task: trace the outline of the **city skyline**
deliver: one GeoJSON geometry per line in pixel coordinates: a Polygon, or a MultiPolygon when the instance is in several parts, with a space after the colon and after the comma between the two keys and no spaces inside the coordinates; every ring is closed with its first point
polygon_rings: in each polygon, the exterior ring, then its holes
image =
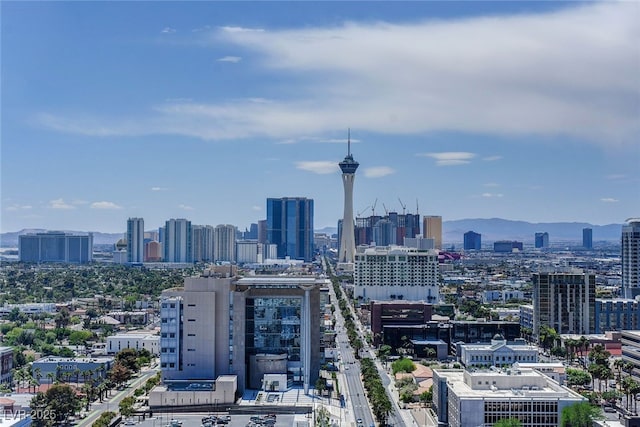
{"type": "Polygon", "coordinates": [[[351,128],[351,151],[360,164],[353,200],[354,214],[368,215],[377,198],[377,211],[416,212],[450,219],[499,217],[534,222],[584,221],[593,224],[619,223],[640,213],[639,129],[640,65],[640,4],[628,2],[579,3],[571,2],[354,2],[248,3],[2,2],[2,165],[1,233],[30,228],[122,232],[127,218],[144,218],[149,230],[161,226],[167,218],[188,218],[194,224],[236,224],[241,230],[266,217],[266,198],[303,197],[315,200],[315,228],[336,227],[344,207],[339,162],[347,151],[347,128],[351,128]]]}

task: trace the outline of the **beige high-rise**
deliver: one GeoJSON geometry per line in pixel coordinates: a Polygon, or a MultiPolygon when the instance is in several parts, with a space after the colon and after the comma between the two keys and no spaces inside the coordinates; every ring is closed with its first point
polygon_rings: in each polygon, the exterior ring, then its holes
{"type": "Polygon", "coordinates": [[[436,249],[442,249],[442,216],[427,216],[425,215],[423,219],[423,238],[430,238],[434,239],[434,245],[436,249]]]}

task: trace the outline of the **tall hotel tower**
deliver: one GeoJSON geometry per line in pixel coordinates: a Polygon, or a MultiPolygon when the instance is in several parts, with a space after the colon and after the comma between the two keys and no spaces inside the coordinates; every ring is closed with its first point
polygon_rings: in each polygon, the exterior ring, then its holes
{"type": "Polygon", "coordinates": [[[127,259],[128,263],[140,263],[144,262],[144,222],[143,218],[129,218],[127,222],[127,259]]]}
{"type": "Polygon", "coordinates": [[[338,263],[354,263],[355,253],[354,219],[353,210],[353,186],[355,177],[355,173],[359,165],[353,158],[350,151],[350,130],[348,136],[348,154],[339,165],[342,171],[342,177],[344,188],[344,212],[342,224],[341,243],[340,241],[338,263]]]}
{"type": "Polygon", "coordinates": [[[640,217],[636,218],[630,218],[626,220],[627,224],[622,227],[621,248],[622,272],[622,288],[624,298],[634,298],[640,294],[640,217]]]}

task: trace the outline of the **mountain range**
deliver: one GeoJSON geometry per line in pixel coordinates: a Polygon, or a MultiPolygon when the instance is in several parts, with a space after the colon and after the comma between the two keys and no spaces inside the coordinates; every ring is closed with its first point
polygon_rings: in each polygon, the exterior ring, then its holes
{"type": "MultiPolygon", "coordinates": [[[[622,224],[594,225],[588,223],[574,222],[535,223],[495,218],[490,219],[466,219],[447,221],[443,221],[443,243],[462,243],[464,233],[471,231],[481,234],[483,243],[492,242],[498,240],[517,240],[529,243],[534,241],[535,232],[549,232],[549,241],[582,242],[582,228],[589,228],[593,229],[593,241],[620,241],[622,224]]],[[[25,229],[15,232],[0,233],[0,247],[18,247],[18,235],[48,231],[43,229],[25,229]]],[[[124,233],[105,233],[93,231],[94,245],[113,244],[123,237],[124,233]]],[[[338,232],[336,227],[326,227],[315,231],[332,235],[338,232]]],[[[70,233],[87,233],[85,232],[64,230],[70,233]]]]}

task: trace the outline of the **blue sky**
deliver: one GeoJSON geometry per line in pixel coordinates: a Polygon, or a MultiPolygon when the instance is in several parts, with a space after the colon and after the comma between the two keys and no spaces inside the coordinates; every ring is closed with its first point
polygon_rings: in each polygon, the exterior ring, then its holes
{"type": "Polygon", "coordinates": [[[346,154],[347,128],[351,128],[353,157],[361,163],[355,180],[354,211],[368,215],[376,198],[376,211],[401,210],[399,199],[412,211],[443,216],[444,220],[497,217],[534,222],[584,221],[596,224],[620,223],[640,212],[640,2],[513,2],[2,2],[1,232],[37,228],[123,232],[128,217],[144,217],[146,229],[156,228],[170,218],[188,218],[195,224],[235,224],[242,229],[265,216],[266,197],[303,196],[315,199],[315,227],[334,226],[342,214],[342,184],[337,164],[346,154]]]}

